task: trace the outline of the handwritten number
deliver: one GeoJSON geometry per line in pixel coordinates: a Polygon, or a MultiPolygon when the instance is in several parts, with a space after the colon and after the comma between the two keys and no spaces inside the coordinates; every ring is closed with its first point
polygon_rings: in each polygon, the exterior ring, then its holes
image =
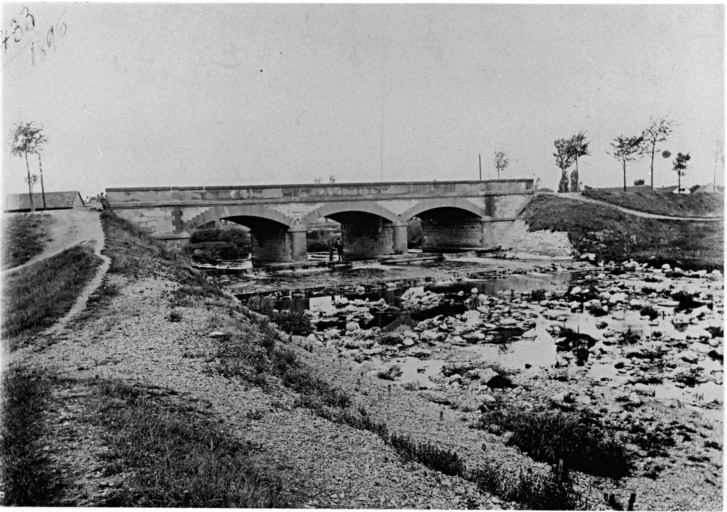
{"type": "Polygon", "coordinates": [[[7,44],[10,37],[9,35],[5,35],[5,31],[0,31],[0,43],[4,48],[5,52],[7,52],[7,44]]]}
{"type": "Polygon", "coordinates": [[[23,32],[22,28],[20,27],[15,19],[11,19],[11,27],[15,42],[19,42],[22,40],[23,32]],[[16,35],[17,31],[21,31],[19,36],[16,35]],[[15,28],[12,27],[15,26],[15,28]]]}
{"type": "Polygon", "coordinates": [[[28,7],[24,7],[21,11],[21,15],[25,14],[26,22],[25,29],[29,31],[30,30],[32,30],[35,26],[35,19],[33,15],[30,12],[28,7]],[[28,28],[28,26],[27,19],[30,18],[30,22],[31,22],[30,28],[28,28]]]}
{"type": "Polygon", "coordinates": [[[46,43],[48,47],[53,47],[53,48],[55,52],[55,42],[54,31],[53,27],[50,27],[47,34],[46,39],[46,43]]]}

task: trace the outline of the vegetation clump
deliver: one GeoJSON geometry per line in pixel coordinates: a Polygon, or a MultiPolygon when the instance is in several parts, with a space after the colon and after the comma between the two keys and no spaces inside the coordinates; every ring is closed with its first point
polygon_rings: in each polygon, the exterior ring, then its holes
{"type": "Polygon", "coordinates": [[[252,250],[250,232],[240,227],[231,226],[223,229],[217,228],[195,230],[190,236],[189,243],[185,250],[195,261],[214,264],[226,260],[237,260],[247,258],[252,250]]]}
{"type": "Polygon", "coordinates": [[[484,413],[477,426],[482,429],[494,424],[514,433],[507,443],[517,446],[535,460],[547,462],[555,466],[561,459],[568,468],[599,476],[607,476],[617,478],[625,476],[630,470],[630,455],[623,443],[611,436],[595,421],[577,413],[565,413],[557,411],[522,412],[510,409],[502,409],[484,413]]]}
{"type": "Polygon", "coordinates": [[[291,334],[300,335],[309,335],[313,330],[309,316],[305,311],[282,310],[275,309],[275,300],[273,297],[253,296],[246,303],[247,307],[256,312],[267,316],[270,320],[276,324],[281,331],[291,334]]]}

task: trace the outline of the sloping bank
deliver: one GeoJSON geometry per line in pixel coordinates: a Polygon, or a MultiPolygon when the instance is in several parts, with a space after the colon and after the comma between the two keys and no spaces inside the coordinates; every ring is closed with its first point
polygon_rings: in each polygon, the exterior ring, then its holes
{"type": "Polygon", "coordinates": [[[377,409],[372,395],[385,392],[384,384],[357,382],[354,393],[322,379],[311,367],[331,364],[332,353],[298,345],[271,327],[263,317],[244,309],[188,267],[186,262],[112,214],[104,214],[107,254],[113,260],[104,284],[92,297],[82,317],[55,335],[34,337],[10,355],[10,370],[4,376],[3,400],[2,491],[5,505],[68,506],[299,507],[354,508],[487,508],[499,506],[554,509],[584,507],[570,477],[533,465],[517,450],[494,442],[486,455],[461,420],[414,395],[401,398],[427,418],[412,416],[409,424],[387,425],[387,416],[377,409]],[[7,435],[13,428],[23,433],[20,440],[7,435]]]}
{"type": "Polygon", "coordinates": [[[605,262],[632,259],[643,262],[650,261],[659,265],[666,263],[686,269],[724,270],[724,241],[723,222],[661,220],[639,217],[622,212],[606,204],[596,204],[548,195],[536,195],[520,216],[527,224],[530,232],[552,231],[566,234],[575,251],[580,254],[593,253],[597,259],[605,262]]]}

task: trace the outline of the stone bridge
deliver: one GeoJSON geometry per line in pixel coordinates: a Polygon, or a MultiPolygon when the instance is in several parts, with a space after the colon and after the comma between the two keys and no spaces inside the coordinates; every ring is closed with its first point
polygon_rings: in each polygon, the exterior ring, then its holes
{"type": "Polygon", "coordinates": [[[139,225],[156,238],[177,244],[184,244],[195,229],[221,219],[232,221],[250,228],[253,245],[253,261],[257,263],[303,261],[307,259],[306,235],[307,227],[325,217],[340,223],[346,256],[352,260],[407,253],[407,222],[416,217],[422,221],[424,251],[436,251],[495,247],[534,192],[532,178],[481,181],[408,182],[338,184],[199,187],[111,188],[106,190],[109,205],[118,215],[139,225]]]}

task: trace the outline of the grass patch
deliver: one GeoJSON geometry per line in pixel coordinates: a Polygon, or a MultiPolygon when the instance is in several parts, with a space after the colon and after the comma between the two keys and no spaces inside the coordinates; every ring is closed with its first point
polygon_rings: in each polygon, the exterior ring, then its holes
{"type": "Polygon", "coordinates": [[[59,486],[47,458],[43,453],[39,444],[45,433],[41,415],[49,395],[49,383],[39,373],[11,365],[3,377],[2,414],[2,436],[0,440],[1,457],[3,466],[2,477],[2,488],[5,494],[3,505],[10,506],[41,506],[50,504],[59,486]]]}
{"type": "Polygon", "coordinates": [[[589,509],[582,496],[574,489],[572,481],[567,472],[559,474],[555,468],[546,473],[536,473],[521,471],[516,474],[506,475],[498,468],[492,464],[470,471],[469,479],[478,485],[481,490],[494,494],[508,501],[519,503],[524,510],[564,510],[589,509]]]}
{"type": "Polygon", "coordinates": [[[637,261],[645,262],[678,264],[682,269],[723,269],[724,263],[723,247],[724,241],[723,222],[690,222],[641,218],[621,212],[607,205],[590,203],[547,195],[536,195],[523,212],[523,219],[528,223],[530,231],[549,230],[567,232],[570,240],[575,249],[581,253],[591,252],[596,254],[598,259],[606,261],[620,261],[632,258],[637,261]]]}
{"type": "Polygon", "coordinates": [[[623,444],[611,436],[596,422],[580,414],[555,411],[527,412],[505,409],[484,413],[477,426],[482,429],[494,424],[514,433],[507,443],[517,446],[535,460],[555,465],[562,459],[568,468],[594,475],[619,478],[628,474],[631,466],[629,453],[623,444]]]}
{"type": "Polygon", "coordinates": [[[145,507],[195,507],[278,508],[289,506],[281,483],[251,467],[249,460],[254,451],[226,433],[213,418],[208,417],[188,407],[177,405],[167,399],[151,395],[143,389],[112,381],[95,385],[95,412],[92,421],[106,429],[105,441],[110,449],[108,456],[116,472],[130,475],[123,487],[109,496],[103,506],[145,507]]]}
{"type": "Polygon", "coordinates": [[[76,246],[50,258],[35,263],[12,274],[6,279],[3,296],[2,337],[9,341],[10,349],[14,350],[26,342],[29,337],[52,325],[70,310],[81,291],[94,275],[101,261],[88,247],[76,246]]]}
{"type": "Polygon", "coordinates": [[[1,265],[3,270],[18,266],[29,260],[34,256],[42,252],[48,232],[48,225],[52,220],[49,214],[16,214],[14,215],[3,215],[1,265]]]}
{"type": "Polygon", "coordinates": [[[711,194],[703,193],[691,195],[677,194],[664,191],[653,191],[621,192],[597,190],[587,190],[582,192],[583,196],[593,199],[631,209],[649,213],[671,216],[682,216],[686,217],[693,216],[722,216],[724,209],[724,194],[711,194]]]}
{"type": "Polygon", "coordinates": [[[270,321],[276,324],[281,331],[291,334],[300,335],[309,335],[313,330],[309,317],[304,311],[278,310],[275,307],[275,299],[271,297],[266,297],[257,295],[249,298],[246,305],[251,310],[269,317],[270,321]]]}

